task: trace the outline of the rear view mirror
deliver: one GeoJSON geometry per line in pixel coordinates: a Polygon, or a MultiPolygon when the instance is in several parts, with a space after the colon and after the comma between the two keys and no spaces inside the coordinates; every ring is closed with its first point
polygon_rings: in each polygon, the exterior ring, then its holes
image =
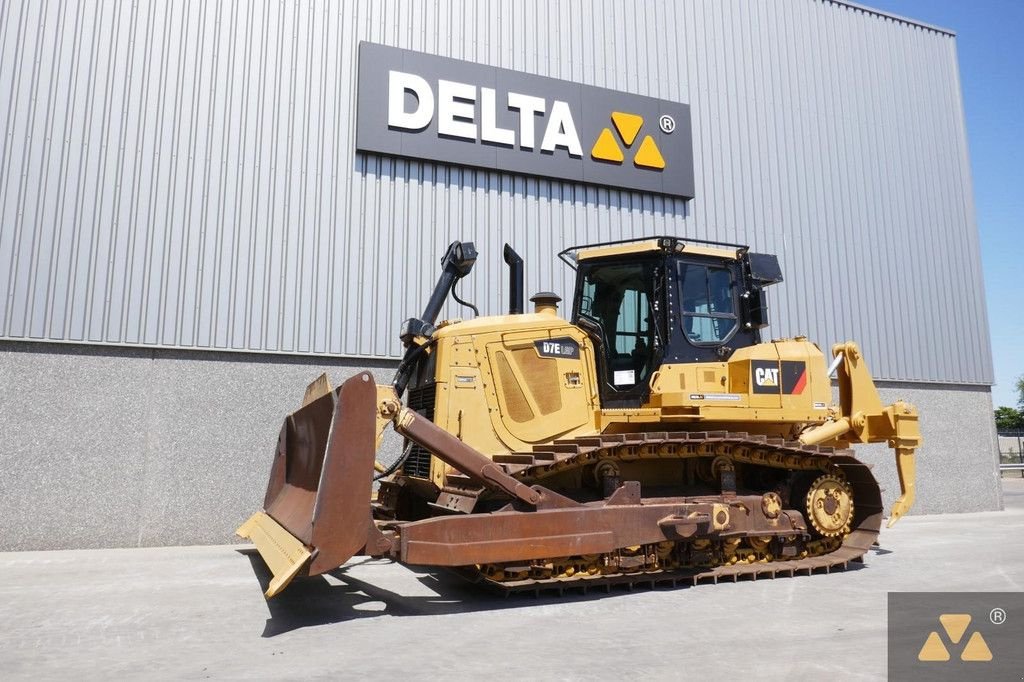
{"type": "Polygon", "coordinates": [[[758,284],[762,286],[766,286],[782,282],[783,278],[777,257],[771,254],[747,253],[747,261],[751,279],[758,284]]]}

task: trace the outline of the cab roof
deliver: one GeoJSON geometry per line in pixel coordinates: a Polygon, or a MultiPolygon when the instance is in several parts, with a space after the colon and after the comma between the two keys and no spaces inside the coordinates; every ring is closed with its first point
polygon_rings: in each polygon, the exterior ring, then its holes
{"type": "Polygon", "coordinates": [[[575,269],[577,263],[588,260],[622,255],[660,252],[667,253],[682,253],[711,256],[738,261],[747,252],[749,246],[693,239],[684,239],[676,237],[646,237],[635,239],[586,245],[574,246],[560,252],[558,257],[575,269]]]}

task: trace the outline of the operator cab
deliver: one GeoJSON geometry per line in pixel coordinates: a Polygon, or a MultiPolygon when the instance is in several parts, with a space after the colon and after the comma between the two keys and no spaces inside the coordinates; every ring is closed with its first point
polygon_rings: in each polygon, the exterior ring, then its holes
{"type": "Polygon", "coordinates": [[[663,237],[569,248],[559,256],[577,270],[572,322],[587,332],[597,348],[601,403],[604,408],[639,407],[648,400],[651,376],[663,364],[725,361],[738,348],[760,344],[760,330],[768,325],[764,287],[782,280],[776,256],[750,253],[745,246],[663,237]]]}

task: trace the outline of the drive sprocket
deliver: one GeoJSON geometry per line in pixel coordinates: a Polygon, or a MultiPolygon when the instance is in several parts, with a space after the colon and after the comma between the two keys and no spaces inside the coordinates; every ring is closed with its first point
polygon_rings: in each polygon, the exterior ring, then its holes
{"type": "Polygon", "coordinates": [[[825,474],[815,479],[811,485],[806,497],[806,507],[809,519],[814,528],[824,537],[838,537],[849,532],[854,513],[853,495],[850,485],[839,476],[832,474],[825,474]]]}

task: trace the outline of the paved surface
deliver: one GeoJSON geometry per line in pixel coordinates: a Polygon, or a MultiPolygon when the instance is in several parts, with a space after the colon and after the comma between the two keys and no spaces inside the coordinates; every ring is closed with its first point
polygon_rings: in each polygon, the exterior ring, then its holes
{"type": "Polygon", "coordinates": [[[885,676],[887,591],[1020,591],[1024,586],[1024,480],[1006,479],[1006,511],[906,518],[882,536],[882,548],[870,553],[865,567],[830,575],[582,596],[497,598],[479,592],[446,575],[417,572],[385,562],[353,562],[330,576],[298,582],[268,604],[260,594],[268,576],[256,557],[229,546],[177,548],[0,553],[0,679],[238,678],[301,679],[384,675],[408,679],[604,679],[630,677],[653,679],[708,679],[714,677],[872,679],[885,676]],[[745,637],[739,649],[728,643],[745,637]]]}

